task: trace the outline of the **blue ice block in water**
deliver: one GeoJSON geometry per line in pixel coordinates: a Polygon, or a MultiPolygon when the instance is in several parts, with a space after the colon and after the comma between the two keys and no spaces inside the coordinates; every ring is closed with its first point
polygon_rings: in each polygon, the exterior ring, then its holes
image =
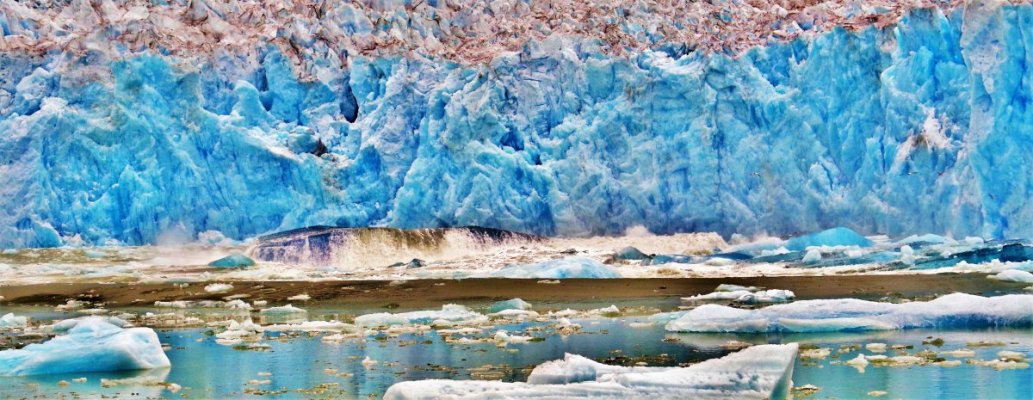
{"type": "Polygon", "coordinates": [[[792,238],[788,240],[785,247],[790,250],[795,251],[801,251],[809,247],[816,246],[849,246],[868,247],[872,245],[871,241],[851,229],[843,227],[839,227],[792,238]]]}
{"type": "Polygon", "coordinates": [[[253,266],[255,265],[255,261],[245,255],[239,254],[234,254],[229,256],[218,259],[208,264],[210,266],[218,268],[243,268],[253,266]]]}
{"type": "Polygon", "coordinates": [[[122,328],[103,318],[92,317],[80,320],[67,320],[55,325],[55,331],[67,331],[46,342],[27,345],[23,348],[0,351],[0,376],[34,375],[150,369],[170,366],[170,362],[163,350],[156,333],[151,328],[122,328]]]}

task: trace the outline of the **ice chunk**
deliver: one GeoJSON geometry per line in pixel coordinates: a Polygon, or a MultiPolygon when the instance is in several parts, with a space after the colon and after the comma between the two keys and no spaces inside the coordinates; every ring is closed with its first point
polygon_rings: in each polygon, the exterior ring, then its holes
{"type": "Polygon", "coordinates": [[[721,284],[713,293],[696,295],[689,297],[682,298],[683,301],[695,302],[702,301],[710,301],[731,300],[736,302],[748,304],[767,303],[782,303],[790,301],[795,298],[795,294],[791,291],[787,290],[777,289],[758,291],[756,287],[746,287],[735,285],[729,285],[721,284]]]}
{"type": "Polygon", "coordinates": [[[618,261],[636,261],[647,260],[652,257],[642,252],[638,249],[634,247],[628,246],[616,252],[613,256],[613,260],[618,261]]]}
{"type": "Polygon", "coordinates": [[[1033,273],[1028,272],[1019,270],[1007,270],[999,273],[995,275],[991,275],[990,278],[1002,281],[1026,283],[1033,283],[1033,273]]]}
{"type": "Polygon", "coordinates": [[[571,257],[532,264],[510,265],[490,274],[491,277],[526,279],[558,279],[581,278],[601,279],[620,278],[621,276],[615,269],[592,259],[584,257],[571,257]]]}
{"type": "Polygon", "coordinates": [[[873,302],[855,299],[811,300],[771,306],[756,310],[745,310],[712,304],[698,307],[666,325],[666,330],[688,332],[810,332],[859,331],[926,328],[1033,327],[1033,295],[1009,295],[997,297],[984,297],[959,293],[955,293],[927,302],[914,302],[899,304],[873,302]]]}
{"type": "Polygon", "coordinates": [[[213,261],[207,265],[219,268],[242,268],[256,265],[253,259],[241,254],[235,254],[213,261]]]}
{"type": "Polygon", "coordinates": [[[16,316],[12,313],[8,313],[0,317],[0,329],[9,328],[22,328],[26,327],[28,322],[28,318],[24,316],[16,316]]]}
{"type": "Polygon", "coordinates": [[[157,335],[151,328],[134,328],[124,329],[102,318],[91,317],[64,324],[70,326],[65,334],[59,335],[46,342],[28,345],[21,349],[0,351],[0,376],[33,375],[147,369],[171,366],[169,360],[162,349],[157,335]]]}
{"type": "Polygon", "coordinates": [[[628,367],[602,364],[579,355],[566,353],[563,360],[548,361],[535,367],[527,378],[527,383],[540,385],[545,384],[565,384],[590,381],[594,381],[605,375],[648,372],[658,372],[678,369],[678,367],[628,367]]]}
{"type": "Polygon", "coordinates": [[[789,250],[794,251],[803,251],[809,247],[822,246],[849,246],[868,247],[872,245],[872,242],[863,236],[848,228],[842,227],[838,227],[823,231],[792,238],[788,240],[785,247],[789,250]]]}
{"type": "Polygon", "coordinates": [[[206,292],[216,294],[229,292],[234,288],[232,284],[218,283],[213,284],[205,285],[204,289],[206,292]]]}
{"type": "Polygon", "coordinates": [[[624,367],[604,365],[576,355],[566,355],[564,359],[544,363],[533,370],[526,383],[514,383],[487,381],[428,380],[397,383],[389,388],[385,394],[385,399],[487,398],[526,399],[551,398],[603,398],[614,399],[637,398],[748,399],[783,399],[789,396],[793,366],[798,350],[797,344],[754,346],[718,359],[709,360],[686,368],[651,367],[624,367]]]}
{"type": "Polygon", "coordinates": [[[440,325],[445,326],[483,324],[488,322],[488,318],[484,315],[470,310],[464,306],[452,304],[442,306],[442,310],[431,310],[417,311],[393,314],[389,313],[379,313],[362,315],[355,318],[355,324],[359,326],[370,327],[401,325],[440,325]]]}
{"type": "Polygon", "coordinates": [[[515,298],[513,299],[496,302],[491,305],[488,311],[492,313],[497,313],[506,310],[530,310],[532,306],[531,304],[519,298],[515,298]]]}

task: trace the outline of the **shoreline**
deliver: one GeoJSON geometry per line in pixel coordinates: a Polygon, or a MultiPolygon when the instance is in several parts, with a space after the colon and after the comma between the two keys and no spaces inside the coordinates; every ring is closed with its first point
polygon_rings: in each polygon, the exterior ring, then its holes
{"type": "Polygon", "coordinates": [[[554,283],[541,283],[535,279],[488,279],[388,281],[384,280],[336,281],[228,281],[234,286],[232,290],[217,294],[204,292],[204,285],[220,281],[193,283],[185,287],[172,283],[95,283],[91,282],[0,285],[1,305],[59,305],[70,299],[86,300],[103,304],[107,307],[152,306],[155,301],[189,300],[221,300],[228,296],[248,294],[247,300],[265,300],[271,302],[290,302],[289,297],[306,293],[312,299],[301,303],[311,306],[338,304],[371,305],[390,303],[406,308],[455,302],[492,301],[518,297],[528,301],[626,300],[651,298],[672,299],[711,292],[717,285],[724,283],[794,291],[797,300],[846,297],[873,300],[887,297],[912,299],[930,297],[959,292],[988,296],[1023,292],[1025,284],[988,279],[986,273],[946,273],[938,274],[844,275],[806,276],[768,276],[725,278],[638,278],[616,279],[567,279],[554,283]]]}

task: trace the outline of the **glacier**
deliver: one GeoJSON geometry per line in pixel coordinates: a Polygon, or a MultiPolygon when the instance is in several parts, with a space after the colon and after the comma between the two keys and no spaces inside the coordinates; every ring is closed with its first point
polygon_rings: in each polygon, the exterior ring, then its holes
{"type": "MultiPolygon", "coordinates": [[[[48,45],[43,30],[61,26],[29,19],[25,6],[8,0],[0,4],[0,162],[0,247],[43,247],[73,244],[162,244],[221,234],[233,240],[308,226],[427,228],[431,227],[480,226],[544,235],[611,234],[639,224],[656,233],[711,231],[722,233],[791,235],[843,225],[863,234],[974,236],[1000,238],[1033,238],[1033,172],[1032,53],[1033,5],[980,0],[951,8],[914,8],[884,25],[837,26],[787,40],[758,40],[742,51],[657,44],[613,54],[596,38],[553,32],[479,60],[451,58],[428,35],[413,46],[440,49],[422,54],[350,52],[342,55],[317,46],[312,32],[286,32],[290,39],[248,42],[223,31],[225,49],[188,34],[193,25],[183,25],[182,47],[140,44],[121,37],[104,41],[106,48],[48,45]],[[302,58],[290,48],[308,48],[302,58]]],[[[325,18],[356,41],[379,28],[365,12],[349,5],[327,11],[325,18]]],[[[138,8],[108,19],[120,28],[97,33],[102,38],[151,22],[160,31],[155,4],[148,17],[138,8]]],[[[73,0],[67,11],[89,34],[91,13],[121,10],[121,2],[98,12],[73,0]]],[[[625,33],[644,43],[660,33],[647,25],[624,25],[625,33]]],[[[437,1],[427,3],[455,26],[478,23],[475,17],[448,17],[437,1]]],[[[382,12],[391,33],[405,12],[382,12]]],[[[793,25],[778,32],[812,29],[813,21],[793,25]]],[[[206,13],[212,30],[216,14],[197,6],[191,12],[206,13]]]]}

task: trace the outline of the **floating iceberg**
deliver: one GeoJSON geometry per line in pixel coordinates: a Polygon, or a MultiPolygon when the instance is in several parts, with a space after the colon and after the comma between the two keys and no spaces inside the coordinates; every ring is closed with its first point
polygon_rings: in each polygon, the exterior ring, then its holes
{"type": "Polygon", "coordinates": [[[796,344],[754,346],[718,359],[709,360],[686,368],[644,367],[624,367],[604,365],[576,355],[566,355],[564,359],[541,364],[533,370],[526,383],[512,383],[489,381],[428,380],[397,383],[389,388],[385,394],[385,400],[450,398],[454,399],[479,398],[533,399],[544,398],[597,398],[620,399],[632,398],[751,399],[787,399],[791,385],[792,372],[798,349],[796,344]]]}
{"type": "Polygon", "coordinates": [[[712,301],[731,300],[740,303],[748,304],[769,303],[784,303],[795,299],[795,295],[792,291],[780,289],[760,290],[754,287],[744,287],[736,285],[726,285],[722,284],[712,293],[696,295],[688,297],[683,297],[682,301],[694,302],[705,301],[712,301]]]}
{"type": "Polygon", "coordinates": [[[523,311],[530,310],[532,306],[531,304],[519,298],[515,298],[509,300],[501,301],[493,303],[489,308],[489,313],[496,313],[507,310],[521,310],[523,311]]]}
{"type": "Polygon", "coordinates": [[[362,315],[355,318],[355,326],[374,327],[400,325],[433,325],[444,326],[483,324],[488,322],[487,316],[470,310],[464,306],[452,304],[442,306],[442,310],[431,310],[417,311],[393,314],[389,313],[379,313],[362,315]]]}
{"type": "Polygon", "coordinates": [[[8,313],[0,317],[0,329],[19,328],[23,328],[27,326],[28,322],[28,318],[24,316],[17,316],[12,313],[8,313]]]}
{"type": "Polygon", "coordinates": [[[914,302],[898,304],[874,302],[854,299],[818,300],[799,301],[794,303],[770,306],[755,310],[746,310],[711,304],[698,307],[665,325],[668,331],[689,332],[820,332],[886,330],[920,328],[938,328],[1033,327],[1033,295],[1010,295],[995,297],[984,297],[960,293],[954,293],[926,302],[914,302]]]}
{"type": "Polygon", "coordinates": [[[785,246],[788,250],[795,251],[802,251],[810,247],[856,246],[861,247],[868,247],[872,245],[871,241],[858,233],[848,228],[842,227],[838,227],[822,231],[792,238],[787,241],[785,246]]]}
{"type": "Polygon", "coordinates": [[[995,275],[990,276],[990,278],[1002,281],[1026,283],[1033,283],[1033,273],[1028,272],[1019,270],[1007,270],[999,273],[995,275]]]}
{"type": "Polygon", "coordinates": [[[620,278],[621,276],[615,269],[592,259],[584,257],[570,257],[533,264],[510,265],[488,275],[491,277],[525,279],[565,279],[578,278],[605,279],[620,278]]]}
{"type": "Polygon", "coordinates": [[[163,350],[156,333],[151,328],[123,328],[115,325],[104,319],[94,317],[77,320],[67,320],[55,325],[63,328],[54,330],[67,332],[42,343],[28,345],[21,349],[0,351],[0,376],[31,375],[147,369],[166,367],[170,366],[170,362],[163,350]]]}

